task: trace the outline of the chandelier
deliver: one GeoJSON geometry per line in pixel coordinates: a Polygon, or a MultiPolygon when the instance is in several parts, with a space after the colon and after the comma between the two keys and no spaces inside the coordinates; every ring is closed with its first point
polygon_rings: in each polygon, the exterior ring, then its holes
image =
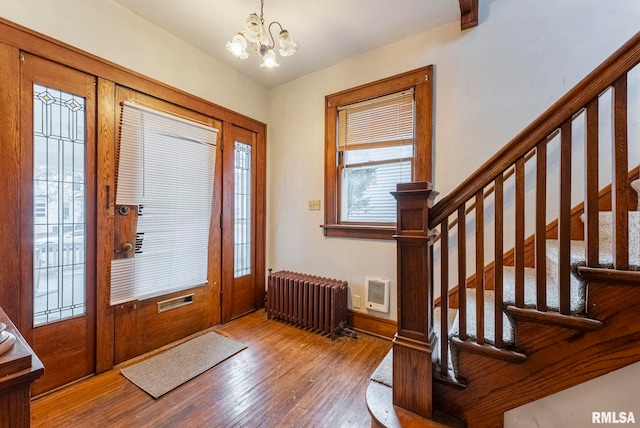
{"type": "Polygon", "coordinates": [[[247,47],[257,52],[262,58],[262,64],[259,66],[270,68],[279,67],[274,49],[275,47],[275,41],[270,28],[275,24],[281,29],[278,38],[280,47],[279,51],[280,55],[284,57],[293,55],[298,49],[298,45],[287,30],[283,29],[282,25],[276,21],[272,22],[265,27],[263,15],[264,5],[264,0],[261,0],[261,9],[259,17],[256,13],[251,13],[246,20],[242,31],[235,35],[232,40],[226,43],[227,50],[236,57],[242,59],[248,58],[247,47]]]}

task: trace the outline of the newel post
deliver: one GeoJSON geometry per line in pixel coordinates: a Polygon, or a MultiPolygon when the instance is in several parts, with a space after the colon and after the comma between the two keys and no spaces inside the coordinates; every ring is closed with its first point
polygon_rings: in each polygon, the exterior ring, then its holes
{"type": "Polygon", "coordinates": [[[397,267],[398,331],[393,341],[393,404],[426,418],[431,418],[432,412],[433,379],[432,374],[432,351],[436,339],[433,329],[433,292],[430,280],[430,243],[428,221],[429,208],[438,192],[432,191],[432,184],[427,182],[397,184],[397,191],[392,193],[397,201],[397,233],[394,237],[397,241],[397,267]]]}

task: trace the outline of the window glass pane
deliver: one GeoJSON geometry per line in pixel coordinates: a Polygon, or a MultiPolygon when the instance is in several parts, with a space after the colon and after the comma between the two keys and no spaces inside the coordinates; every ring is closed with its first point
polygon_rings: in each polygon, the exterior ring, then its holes
{"type": "Polygon", "coordinates": [[[393,159],[408,159],[413,157],[413,152],[414,146],[412,145],[406,145],[391,147],[356,150],[348,150],[344,152],[344,164],[355,164],[369,162],[374,162],[393,159]]]}
{"type": "Polygon", "coordinates": [[[85,176],[84,172],[85,154],[85,101],[82,97],[34,84],[34,139],[33,178],[34,212],[33,216],[34,232],[33,258],[34,262],[33,278],[34,284],[34,326],[85,313],[85,280],[86,254],[84,234],[85,228],[85,176]]]}
{"type": "Polygon", "coordinates": [[[414,111],[413,90],[408,90],[341,107],[338,110],[338,141],[337,150],[343,154],[337,158],[341,161],[340,194],[339,221],[353,223],[396,223],[396,201],[389,193],[396,189],[397,183],[412,181],[412,161],[414,154],[414,111]]]}
{"type": "Polygon", "coordinates": [[[340,220],[344,222],[374,222],[391,223],[396,222],[396,202],[390,192],[395,191],[397,183],[410,182],[412,178],[410,161],[401,161],[368,166],[350,167],[343,168],[340,220]]]}
{"type": "Polygon", "coordinates": [[[239,142],[235,142],[234,167],[234,204],[235,208],[234,215],[234,279],[251,274],[252,268],[252,259],[251,255],[252,241],[252,212],[251,208],[252,194],[251,182],[252,176],[252,164],[251,160],[252,146],[239,142]]]}

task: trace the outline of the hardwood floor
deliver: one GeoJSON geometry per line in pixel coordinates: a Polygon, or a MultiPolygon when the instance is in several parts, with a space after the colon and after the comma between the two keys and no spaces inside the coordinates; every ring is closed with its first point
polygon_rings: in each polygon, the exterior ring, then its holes
{"type": "Polygon", "coordinates": [[[371,422],[365,403],[365,393],[372,373],[391,347],[392,342],[359,333],[357,340],[345,337],[336,341],[280,322],[267,319],[262,310],[226,324],[214,327],[213,331],[246,344],[248,348],[160,398],[155,400],[130,382],[116,369],[77,383],[34,401],[32,405],[32,427],[39,427],[256,427],[369,427],[371,422]]]}

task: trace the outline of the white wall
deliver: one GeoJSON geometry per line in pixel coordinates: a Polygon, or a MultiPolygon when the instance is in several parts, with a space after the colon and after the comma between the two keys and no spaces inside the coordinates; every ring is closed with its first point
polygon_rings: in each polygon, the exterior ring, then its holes
{"type": "MultiPolygon", "coordinates": [[[[481,0],[480,26],[461,33],[458,22],[424,33],[275,88],[270,91],[109,0],[1,0],[0,16],[240,113],[268,123],[268,175],[267,266],[276,269],[290,269],[349,280],[352,291],[365,299],[364,277],[370,275],[393,279],[395,289],[396,259],[395,242],[329,238],[324,238],[320,226],[323,222],[323,211],[307,211],[308,199],[323,199],[324,95],[430,64],[435,64],[435,186],[443,194],[447,193],[637,31],[640,20],[640,4],[635,0],[600,1],[596,0],[481,0]]],[[[393,290],[390,315],[371,312],[378,316],[396,318],[396,300],[393,290]]]]}
{"type": "MultiPolygon", "coordinates": [[[[602,1],[598,0],[482,0],[480,4],[480,26],[461,33],[458,22],[413,37],[272,89],[269,95],[269,114],[267,266],[276,269],[288,269],[349,280],[352,294],[365,295],[364,280],[367,275],[391,278],[395,289],[396,269],[396,247],[393,241],[379,242],[367,240],[325,238],[319,225],[323,223],[323,211],[307,211],[307,200],[323,198],[324,96],[329,94],[430,64],[435,64],[435,188],[442,194],[449,192],[528,124],[638,31],[640,4],[635,0],[602,1]]],[[[396,319],[396,298],[392,291],[391,314],[370,313],[385,318],[396,319]]]]}
{"type": "Polygon", "coordinates": [[[640,385],[637,380],[640,372],[640,363],[636,363],[592,380],[509,411],[505,412],[504,421],[504,428],[535,428],[539,427],[554,428],[600,426],[592,423],[592,412],[616,412],[620,421],[620,412],[625,412],[626,419],[630,419],[628,414],[632,412],[635,422],[629,426],[638,426],[640,422],[640,385]]]}
{"type": "Polygon", "coordinates": [[[267,118],[267,89],[165,31],[109,0],[1,0],[0,5],[0,16],[14,22],[96,55],[105,59],[205,99],[234,111],[264,122],[267,118]]]}
{"type": "MultiPolygon", "coordinates": [[[[638,30],[640,3],[636,0],[481,0],[480,26],[460,33],[458,22],[427,32],[269,90],[108,0],[1,0],[0,16],[240,113],[268,123],[268,195],[267,266],[324,275],[348,280],[353,293],[365,297],[364,278],[369,275],[391,278],[395,287],[396,259],[395,242],[331,238],[324,238],[319,225],[323,223],[322,211],[307,211],[308,199],[323,199],[324,96],[332,93],[429,64],[435,64],[435,186],[445,195],[638,30]]],[[[602,383],[574,388],[512,412],[505,426],[533,426],[531,421],[563,421],[555,426],[574,426],[593,410],[640,412],[633,401],[618,406],[620,397],[637,397],[638,391],[629,383],[614,392],[604,386],[637,377],[638,363],[611,375],[602,383]]],[[[371,314],[396,319],[396,300],[392,292],[391,315],[371,314]]]]}

